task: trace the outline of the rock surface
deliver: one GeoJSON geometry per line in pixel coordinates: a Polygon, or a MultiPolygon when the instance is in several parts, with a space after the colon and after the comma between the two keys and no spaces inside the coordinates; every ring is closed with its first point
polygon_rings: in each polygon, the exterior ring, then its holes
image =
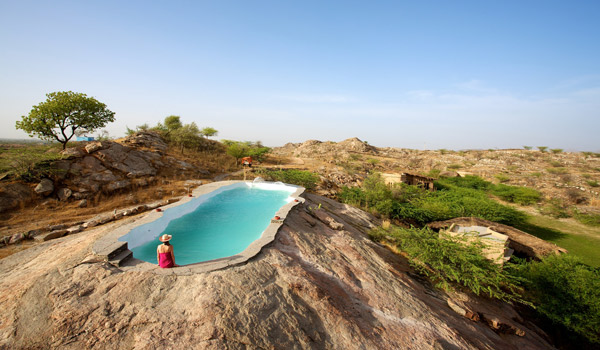
{"type": "Polygon", "coordinates": [[[21,203],[25,203],[33,199],[34,194],[32,190],[27,186],[23,184],[19,183],[11,183],[2,186],[0,192],[0,212],[2,212],[18,207],[21,203]]]}
{"type": "Polygon", "coordinates": [[[54,190],[54,185],[52,181],[52,180],[44,178],[40,182],[35,188],[34,191],[38,194],[45,196],[47,196],[51,194],[54,190]]]}
{"type": "MultiPolygon", "coordinates": [[[[177,169],[181,175],[189,175],[193,178],[200,174],[209,174],[205,170],[165,154],[168,147],[158,134],[150,132],[141,132],[118,142],[112,141],[97,141],[89,143],[84,146],[69,148],[61,152],[65,158],[54,162],[54,171],[51,179],[42,179],[34,191],[43,196],[49,196],[53,194],[62,201],[74,199],[81,200],[102,191],[106,194],[138,187],[150,185],[163,170],[170,171],[177,169]],[[55,192],[55,188],[60,189],[55,192]]],[[[21,202],[30,200],[31,195],[27,196],[23,186],[0,183],[0,212],[16,207],[21,202]]]]}
{"type": "Polygon", "coordinates": [[[185,275],[185,268],[163,270],[135,260],[129,264],[138,266],[120,269],[98,261],[88,254],[94,241],[124,222],[117,222],[42,244],[0,260],[0,348],[5,349],[78,349],[91,348],[114,349],[425,349],[552,349],[542,332],[523,321],[510,305],[462,295],[447,295],[430,287],[422,278],[415,277],[405,260],[368,239],[365,233],[377,220],[364,212],[321,197],[306,194],[307,202],[293,209],[280,229],[274,243],[245,264],[207,273],[185,275]]]}

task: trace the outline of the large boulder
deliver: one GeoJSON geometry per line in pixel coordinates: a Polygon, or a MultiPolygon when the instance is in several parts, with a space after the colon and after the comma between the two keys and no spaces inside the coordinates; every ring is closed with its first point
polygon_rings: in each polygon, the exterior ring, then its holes
{"type": "Polygon", "coordinates": [[[38,184],[35,188],[34,191],[38,194],[43,196],[47,196],[51,194],[54,190],[54,184],[52,180],[44,178],[38,184]]]}
{"type": "Polygon", "coordinates": [[[57,195],[59,199],[59,200],[64,201],[71,197],[73,193],[71,189],[67,188],[61,188],[57,191],[57,195]]]}
{"type": "Polygon", "coordinates": [[[13,183],[9,184],[0,184],[0,213],[15,208],[19,206],[23,203],[29,202],[33,197],[33,193],[29,187],[23,184],[17,183],[13,183]]]}
{"type": "Polygon", "coordinates": [[[116,268],[87,256],[96,239],[115,230],[121,223],[112,223],[96,228],[89,226],[86,235],[66,236],[57,244],[27,250],[0,260],[0,307],[3,313],[0,322],[0,349],[85,349],[89,348],[112,349],[400,349],[554,349],[543,332],[521,318],[511,305],[471,295],[465,296],[442,292],[417,277],[406,259],[369,240],[366,232],[379,223],[370,214],[315,195],[306,195],[307,201],[291,210],[272,244],[263,248],[257,256],[242,264],[204,273],[195,273],[186,267],[161,270],[154,265],[134,260],[125,267],[116,268]]]}
{"type": "Polygon", "coordinates": [[[132,147],[139,148],[147,148],[153,151],[157,151],[161,153],[167,150],[168,146],[159,135],[153,132],[143,132],[143,131],[129,136],[121,142],[132,147]]]}

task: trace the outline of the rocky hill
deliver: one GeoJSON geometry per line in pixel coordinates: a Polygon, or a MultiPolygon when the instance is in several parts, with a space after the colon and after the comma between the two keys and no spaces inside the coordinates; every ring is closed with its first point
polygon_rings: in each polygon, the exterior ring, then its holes
{"type": "Polygon", "coordinates": [[[96,240],[127,220],[139,220],[139,215],[45,243],[0,260],[0,349],[192,349],[534,349],[554,349],[542,331],[522,318],[510,305],[460,293],[447,294],[435,289],[412,272],[405,259],[369,240],[365,231],[378,224],[377,219],[362,211],[316,195],[305,194],[306,202],[290,211],[273,244],[246,263],[214,272],[190,274],[184,268],[161,270],[149,265],[145,268],[135,268],[139,261],[132,261],[130,267],[118,268],[89,258],[90,248],[96,240]]]}
{"type": "MultiPolygon", "coordinates": [[[[114,209],[120,209],[125,206],[138,204],[140,200],[161,199],[165,196],[185,193],[186,188],[172,184],[192,179],[203,179],[211,176],[209,169],[214,171],[212,164],[204,159],[200,159],[187,157],[178,150],[171,150],[159,135],[151,132],[141,132],[120,140],[80,143],[63,151],[60,160],[39,163],[33,171],[38,181],[30,182],[19,181],[6,177],[0,181],[0,240],[9,235],[38,229],[42,226],[54,225],[66,221],[74,221],[81,220],[80,215],[94,216],[94,206],[101,210],[109,210],[101,206],[112,201],[114,209]],[[22,221],[23,216],[36,215],[36,220],[22,221]],[[50,216],[56,218],[51,222],[47,221],[50,216]],[[88,210],[75,210],[81,207],[88,210]],[[75,218],[68,218],[72,213],[75,218]]],[[[229,158],[224,153],[224,147],[216,141],[204,140],[204,147],[212,150],[212,157],[229,158]]],[[[227,166],[219,167],[217,171],[224,171],[227,166]]]]}
{"type": "Polygon", "coordinates": [[[273,154],[283,157],[298,158],[306,164],[310,164],[322,176],[326,183],[322,193],[333,195],[339,186],[346,185],[355,186],[369,171],[400,173],[404,172],[426,174],[444,174],[452,176],[458,173],[476,175],[492,182],[531,187],[539,190],[548,199],[560,199],[567,205],[576,205],[582,210],[600,211],[600,153],[556,152],[523,149],[454,151],[446,150],[418,150],[391,148],[381,148],[370,145],[356,138],[352,138],[339,142],[309,140],[303,143],[289,143],[282,147],[273,149],[273,154]]]}

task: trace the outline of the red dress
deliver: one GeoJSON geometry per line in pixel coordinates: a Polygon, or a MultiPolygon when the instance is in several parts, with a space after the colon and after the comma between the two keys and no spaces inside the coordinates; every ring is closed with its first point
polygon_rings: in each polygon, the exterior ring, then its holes
{"type": "Polygon", "coordinates": [[[170,268],[174,266],[174,262],[171,255],[171,252],[167,252],[165,253],[159,253],[159,266],[162,268],[170,268]]]}

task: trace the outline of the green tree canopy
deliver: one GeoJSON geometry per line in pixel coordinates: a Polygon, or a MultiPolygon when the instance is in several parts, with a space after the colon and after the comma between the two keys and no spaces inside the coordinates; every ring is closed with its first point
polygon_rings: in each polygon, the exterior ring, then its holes
{"type": "Polygon", "coordinates": [[[167,128],[168,132],[171,132],[181,128],[182,124],[179,116],[172,115],[167,117],[166,117],[164,121],[164,126],[167,128]]]}
{"type": "Polygon", "coordinates": [[[217,136],[219,131],[211,127],[205,127],[201,130],[201,134],[208,138],[208,137],[217,136]]]}
{"type": "Polygon", "coordinates": [[[106,124],[115,120],[114,115],[115,113],[107,109],[106,105],[85,94],[69,91],[65,92],[56,92],[48,93],[46,101],[34,106],[28,116],[22,116],[22,120],[16,122],[16,128],[21,129],[28,133],[30,137],[37,136],[41,139],[48,140],[55,140],[61,143],[65,149],[67,143],[75,134],[79,130],[85,130],[91,132],[105,126],[106,124]]]}
{"type": "Polygon", "coordinates": [[[182,154],[184,152],[184,148],[190,148],[198,146],[202,140],[200,135],[200,131],[196,124],[193,122],[190,124],[186,124],[174,130],[171,135],[171,139],[175,142],[180,145],[182,154]]]}

